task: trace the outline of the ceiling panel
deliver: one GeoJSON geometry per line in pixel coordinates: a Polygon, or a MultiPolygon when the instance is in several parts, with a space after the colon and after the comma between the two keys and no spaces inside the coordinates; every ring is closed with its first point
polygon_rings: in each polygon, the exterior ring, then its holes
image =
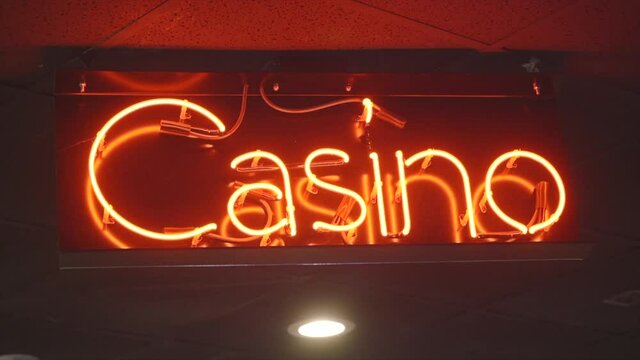
{"type": "Polygon", "coordinates": [[[31,1],[3,0],[0,4],[0,47],[11,57],[8,47],[91,46],[217,49],[290,50],[323,49],[397,49],[401,48],[440,49],[463,48],[482,50],[498,50],[503,48],[572,51],[635,51],[640,40],[640,2],[619,0],[519,0],[515,1],[417,0],[398,1],[384,0],[335,0],[321,1],[285,0],[271,1],[225,0],[208,2],[200,1],[157,0],[124,1],[35,0],[31,1]]]}
{"type": "Polygon", "coordinates": [[[34,0],[26,1],[2,0],[0,4],[0,46],[18,46],[22,47],[37,46],[62,46],[93,45],[102,41],[153,9],[162,2],[158,0],[115,1],[51,0],[34,0]]]}
{"type": "Polygon", "coordinates": [[[174,1],[167,4],[116,36],[108,42],[108,46],[232,49],[349,49],[372,48],[452,48],[473,47],[475,43],[362,5],[357,3],[341,1],[291,1],[269,2],[241,1],[202,2],[194,1],[174,1]]]}
{"type": "Polygon", "coordinates": [[[529,25],[540,19],[548,16],[570,4],[575,3],[575,0],[526,0],[506,1],[484,0],[479,1],[457,0],[442,1],[438,0],[412,0],[404,1],[382,0],[356,0],[365,4],[426,24],[488,44],[492,44],[529,25]]]}
{"type": "Polygon", "coordinates": [[[506,39],[498,46],[513,49],[523,49],[573,51],[639,52],[640,38],[640,1],[608,0],[589,0],[568,7],[550,17],[546,18],[506,39]]]}

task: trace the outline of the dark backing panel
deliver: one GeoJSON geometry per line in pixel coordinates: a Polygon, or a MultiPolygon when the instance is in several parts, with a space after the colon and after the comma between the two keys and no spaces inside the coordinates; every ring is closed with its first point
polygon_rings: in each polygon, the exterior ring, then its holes
{"type": "MultiPolygon", "coordinates": [[[[228,184],[236,180],[246,182],[269,181],[280,186],[281,180],[277,173],[237,174],[228,167],[231,160],[240,154],[258,149],[273,152],[287,163],[301,163],[312,150],[323,147],[339,148],[350,154],[352,162],[342,166],[315,170],[320,175],[339,176],[339,184],[366,196],[373,182],[367,146],[356,136],[356,117],[362,112],[361,105],[351,104],[308,114],[295,115],[281,113],[269,108],[256,94],[261,74],[147,73],[81,72],[59,73],[56,91],[60,247],[63,253],[124,247],[141,249],[190,248],[191,240],[165,242],[143,238],[115,224],[101,230],[102,208],[92,195],[88,177],[87,162],[93,136],[111,116],[124,107],[148,98],[167,97],[186,98],[210,110],[231,127],[239,112],[241,83],[248,80],[251,89],[245,121],[232,137],[209,144],[202,141],[158,133],[159,120],[177,120],[179,107],[164,106],[142,110],[121,121],[108,133],[105,155],[100,161],[98,175],[102,189],[114,206],[131,221],[158,232],[164,227],[193,227],[214,221],[232,236],[241,236],[225,219],[227,200],[232,191],[228,184]],[[86,84],[85,92],[79,93],[80,83],[86,84]]],[[[277,74],[270,77],[266,86],[276,102],[293,108],[321,103],[338,96],[370,96],[375,103],[407,120],[407,126],[401,130],[375,118],[371,127],[372,149],[379,153],[386,195],[394,194],[397,176],[394,152],[399,149],[408,157],[418,151],[433,148],[449,151],[465,164],[474,190],[482,185],[486,169],[499,154],[518,148],[536,152],[551,161],[563,176],[568,195],[568,205],[562,218],[543,239],[543,243],[575,241],[571,186],[566,165],[562,136],[556,116],[552,90],[545,79],[527,75],[489,76],[450,74],[389,75],[385,74],[277,74]],[[270,85],[276,81],[281,89],[274,95],[270,85]],[[533,82],[544,91],[539,95],[534,94],[533,82]],[[343,86],[352,83],[352,91],[347,95],[343,86]]],[[[469,239],[467,228],[453,227],[454,215],[464,213],[463,191],[459,174],[445,159],[435,159],[424,178],[409,186],[413,227],[409,237],[397,239],[381,238],[379,234],[376,206],[370,205],[368,219],[351,245],[428,245],[441,244],[460,247],[455,243],[530,242],[532,238],[514,239],[469,239]],[[447,189],[458,197],[452,200],[447,195],[447,189]],[[453,200],[459,209],[452,209],[453,200]]],[[[325,192],[304,199],[304,171],[291,170],[299,234],[294,239],[278,233],[276,243],[288,246],[328,245],[327,251],[317,258],[317,262],[329,262],[343,251],[344,240],[338,234],[319,234],[311,229],[312,221],[330,221],[331,217],[310,209],[319,205],[324,213],[335,211],[341,197],[325,192]]],[[[534,207],[531,195],[518,184],[496,185],[496,198],[508,213],[526,224],[534,207]]],[[[534,183],[540,180],[552,181],[543,168],[523,159],[520,166],[513,173],[534,183]]],[[[402,227],[401,207],[386,196],[387,219],[393,233],[402,227]]],[[[221,247],[258,247],[258,242],[235,243],[207,241],[200,245],[214,249],[192,249],[196,251],[221,251],[221,247]]],[[[490,214],[479,214],[482,223],[488,231],[511,230],[490,214]]],[[[355,247],[348,258],[337,262],[384,261],[379,257],[366,255],[355,247]]],[[[259,216],[242,218],[256,228],[265,221],[259,216]]],[[[220,263],[234,263],[233,249],[220,252],[231,259],[220,263]]],[[[220,262],[216,255],[196,261],[202,263],[220,262]]],[[[314,263],[314,256],[301,256],[300,263],[314,263]]],[[[550,183],[551,204],[556,203],[553,182],[550,183]]],[[[205,125],[201,118],[194,114],[191,123],[205,125]]],[[[408,177],[420,168],[417,164],[407,171],[408,177]]],[[[448,252],[441,260],[456,260],[448,252]]],[[[559,255],[546,255],[541,258],[555,258],[559,255]]],[[[477,259],[494,258],[485,254],[477,259]]]]}

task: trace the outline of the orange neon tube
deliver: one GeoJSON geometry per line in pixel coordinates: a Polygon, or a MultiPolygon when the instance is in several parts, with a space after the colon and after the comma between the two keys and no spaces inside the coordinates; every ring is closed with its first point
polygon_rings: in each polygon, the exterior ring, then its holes
{"type": "Polygon", "coordinates": [[[381,235],[384,237],[388,236],[388,232],[387,227],[385,210],[384,203],[384,194],[382,190],[383,183],[382,185],[381,173],[378,154],[375,152],[373,152],[368,155],[372,161],[373,166],[374,178],[374,187],[376,195],[376,199],[378,211],[379,223],[381,235]]]}
{"type": "MultiPolygon", "coordinates": [[[[369,182],[369,174],[363,174],[361,179],[363,194],[365,194],[365,201],[367,205],[367,213],[369,214],[371,213],[370,204],[370,200],[371,188],[369,182]]],[[[373,222],[371,216],[367,216],[366,221],[367,243],[371,245],[375,243],[374,236],[374,227],[373,222]]]]}
{"type": "Polygon", "coordinates": [[[262,236],[271,234],[277,231],[287,225],[287,219],[282,219],[274,225],[266,227],[262,229],[253,229],[246,226],[240,221],[235,212],[235,205],[239,197],[244,193],[254,190],[265,190],[273,192],[278,200],[282,199],[283,193],[277,186],[266,183],[255,183],[251,184],[246,184],[235,190],[229,198],[227,205],[227,210],[230,221],[241,231],[246,234],[252,236],[262,236]]]}
{"type": "MultiPolygon", "coordinates": [[[[262,214],[266,211],[259,207],[249,206],[244,206],[235,210],[236,215],[251,214],[262,214]]],[[[230,220],[228,215],[223,217],[223,218],[219,225],[220,237],[231,238],[228,229],[230,220]]],[[[234,240],[239,240],[237,239],[243,240],[252,241],[261,237],[259,236],[252,236],[245,238],[234,238],[234,240]]],[[[269,222],[266,223],[269,225],[269,222]]]]}
{"type": "Polygon", "coordinates": [[[97,134],[90,151],[89,158],[89,175],[93,191],[97,199],[103,207],[116,222],[129,230],[142,236],[154,239],[166,241],[171,241],[187,239],[212,231],[216,230],[217,226],[215,223],[210,223],[189,231],[167,234],[149,230],[132,223],[115,210],[113,206],[108,202],[101,190],[97,180],[96,171],[96,158],[100,148],[109,130],[119,121],[128,115],[134,112],[148,107],[164,105],[171,105],[188,108],[202,115],[216,126],[220,132],[225,132],[225,127],[221,120],[208,110],[201,106],[184,100],[169,98],[157,98],[136,103],[122,110],[113,116],[100,130],[97,134]]]}
{"type": "Polygon", "coordinates": [[[362,101],[364,108],[365,119],[364,120],[366,125],[370,124],[373,116],[373,102],[368,98],[364,98],[362,101]]]}
{"type": "Polygon", "coordinates": [[[284,196],[286,204],[287,219],[284,219],[288,225],[289,235],[293,237],[297,234],[297,226],[295,216],[295,205],[294,207],[292,192],[290,178],[287,168],[283,161],[277,156],[269,152],[258,150],[246,153],[239,156],[232,160],[231,165],[231,169],[236,169],[240,163],[257,157],[272,160],[280,169],[283,177],[284,187],[284,196]]]}
{"type": "Polygon", "coordinates": [[[90,213],[90,214],[95,226],[101,231],[103,236],[115,247],[121,249],[126,249],[130,248],[130,246],[118,238],[106,227],[101,215],[96,207],[95,201],[92,194],[93,194],[90,181],[88,177],[85,182],[86,204],[90,213]]]}
{"type": "MultiPolygon", "coordinates": [[[[462,177],[465,194],[466,209],[469,219],[468,224],[471,238],[477,238],[477,233],[475,223],[471,189],[469,177],[465,168],[461,161],[451,154],[441,150],[429,149],[415,154],[405,161],[406,166],[408,167],[419,160],[429,156],[435,156],[444,158],[450,161],[456,166],[462,177]]],[[[409,209],[407,201],[407,212],[409,209]]]]}
{"type": "Polygon", "coordinates": [[[404,224],[401,232],[405,237],[409,234],[411,227],[410,211],[409,210],[407,190],[407,181],[406,181],[404,160],[402,151],[398,150],[395,154],[396,155],[399,178],[398,185],[401,190],[401,199],[403,212],[404,224]]]}
{"type": "Polygon", "coordinates": [[[489,205],[494,212],[501,220],[515,228],[524,234],[528,233],[533,234],[542,229],[549,227],[558,221],[563,211],[566,204],[566,194],[564,185],[560,175],[550,162],[541,156],[532,152],[520,150],[515,150],[501,155],[492,163],[487,172],[485,180],[485,192],[489,205]],[[557,207],[553,214],[551,214],[547,220],[531,226],[529,228],[525,225],[512,218],[502,211],[494,199],[492,189],[492,179],[497,168],[504,162],[515,157],[522,157],[527,158],[536,162],[543,166],[553,177],[558,189],[559,198],[557,207]]]}
{"type": "MultiPolygon", "coordinates": [[[[509,182],[518,185],[525,190],[531,192],[535,189],[535,185],[526,179],[515,175],[509,174],[500,174],[492,177],[492,185],[502,182],[509,182]]],[[[482,200],[481,195],[484,194],[485,186],[484,181],[474,190],[473,198],[474,204],[479,205],[475,208],[481,210],[480,213],[483,213],[482,208],[479,206],[482,200]]],[[[482,223],[480,214],[476,211],[476,224],[477,228],[480,233],[485,233],[489,232],[482,223]]]]}
{"type": "Polygon", "coordinates": [[[349,163],[349,156],[346,152],[336,149],[326,148],[323,148],[312,151],[307,157],[304,164],[305,172],[310,181],[318,187],[324,189],[340,194],[351,197],[357,202],[360,207],[360,214],[358,218],[349,224],[341,225],[335,225],[320,221],[315,221],[312,226],[314,230],[319,231],[346,232],[358,227],[364,222],[367,214],[366,204],[361,196],[357,193],[351,190],[321,180],[312,172],[311,165],[315,158],[321,156],[335,156],[341,158],[345,163],[349,163]]]}
{"type": "MultiPolygon", "coordinates": [[[[99,209],[96,208],[95,200],[93,194],[93,190],[89,176],[87,176],[85,190],[87,206],[95,225],[101,230],[106,239],[118,248],[129,248],[130,246],[126,244],[115,236],[105,225],[102,218],[102,214],[98,213],[99,209]]],[[[141,136],[157,132],[160,126],[156,125],[149,125],[130,130],[109,142],[109,147],[104,150],[101,155],[103,159],[123,144],[141,136]]],[[[98,174],[100,166],[100,162],[97,162],[95,170],[98,174]]],[[[104,210],[103,208],[99,210],[104,210]]]]}
{"type": "MultiPolygon", "coordinates": [[[[312,202],[305,198],[306,194],[305,195],[306,190],[304,189],[307,184],[311,184],[313,183],[306,178],[302,178],[297,182],[296,187],[295,194],[301,205],[305,208],[311,211],[316,212],[322,215],[331,216],[335,216],[335,210],[330,209],[317,205],[313,204],[312,202]]],[[[328,176],[324,178],[334,178],[339,179],[339,176],[328,176]]]]}

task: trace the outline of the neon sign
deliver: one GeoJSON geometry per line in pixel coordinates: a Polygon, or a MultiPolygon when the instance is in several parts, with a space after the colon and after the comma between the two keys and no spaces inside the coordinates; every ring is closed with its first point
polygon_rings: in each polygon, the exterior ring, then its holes
{"type": "Polygon", "coordinates": [[[342,159],[345,163],[349,163],[349,155],[343,151],[335,149],[324,148],[316,150],[307,156],[304,166],[306,175],[310,183],[314,184],[320,188],[328,190],[354,199],[360,207],[360,213],[356,221],[343,225],[329,224],[325,222],[317,221],[313,223],[313,229],[317,231],[347,232],[356,228],[364,222],[367,214],[366,204],[363,198],[356,192],[327,182],[320,179],[312,172],[311,165],[313,161],[316,157],[330,155],[336,156],[342,159]]]}
{"type": "Polygon", "coordinates": [[[225,132],[225,124],[212,113],[199,105],[182,100],[166,98],[142,101],[132,105],[122,110],[112,117],[102,128],[97,134],[90,151],[89,162],[89,175],[93,191],[96,197],[105,210],[105,212],[117,222],[129,230],[149,238],[166,241],[170,241],[187,239],[213,231],[217,229],[217,225],[213,223],[206,224],[202,226],[189,231],[173,233],[161,233],[149,230],[139,226],[129,221],[114,209],[113,205],[109,203],[103,194],[99,185],[96,175],[96,158],[100,152],[104,150],[104,142],[109,129],[128,115],[144,108],[162,105],[171,105],[185,107],[203,115],[208,120],[215,125],[220,132],[225,132]]]}
{"type": "MultiPolygon", "coordinates": [[[[215,128],[209,129],[196,127],[184,123],[163,122],[164,128],[184,136],[207,140],[215,140],[226,136],[226,126],[218,117],[205,108],[190,101],[168,98],[157,98],[136,103],[118,112],[106,122],[98,132],[89,152],[88,166],[91,191],[104,210],[103,223],[113,222],[142,237],[162,241],[174,241],[200,238],[204,236],[222,239],[231,239],[226,233],[230,224],[248,238],[234,238],[233,241],[250,241],[261,238],[264,243],[270,236],[284,232],[290,238],[297,237],[299,227],[308,227],[319,233],[341,233],[346,240],[353,237],[359,227],[373,228],[372,218],[376,218],[380,234],[384,237],[401,238],[410,236],[416,215],[411,213],[411,202],[425,200],[411,197],[407,184],[423,178],[429,181],[438,181],[424,176],[433,161],[443,161],[455,166],[462,184],[464,201],[464,213],[457,219],[461,228],[465,228],[471,238],[483,237],[483,231],[478,231],[477,210],[486,211],[485,202],[502,222],[522,235],[533,234],[549,229],[560,220],[566,204],[566,191],[562,178],[554,166],[548,160],[531,151],[513,150],[500,155],[491,163],[484,178],[483,197],[478,202],[472,192],[470,176],[463,162],[450,152],[444,150],[427,148],[406,157],[400,148],[395,151],[397,180],[394,202],[401,204],[403,226],[397,233],[392,230],[397,220],[393,211],[385,201],[384,186],[390,186],[389,181],[383,181],[379,153],[369,150],[370,171],[362,180],[362,192],[339,185],[339,180],[329,180],[317,175],[312,168],[316,166],[349,166],[350,154],[338,148],[319,148],[308,153],[302,165],[306,179],[305,192],[315,193],[319,189],[343,197],[335,212],[321,209],[317,212],[335,216],[331,222],[315,220],[310,224],[298,223],[296,216],[296,204],[289,166],[275,153],[259,150],[239,154],[229,163],[231,170],[240,171],[242,163],[250,163],[246,171],[256,168],[266,161],[274,164],[269,169],[278,171],[281,178],[278,185],[258,180],[248,184],[237,182],[236,188],[227,199],[226,217],[220,225],[213,221],[188,229],[165,229],[161,232],[139,226],[122,215],[102,192],[96,172],[97,162],[107,145],[106,138],[109,130],[117,123],[137,111],[150,107],[165,105],[181,107],[181,120],[187,120],[186,111],[190,110],[204,117],[215,128]],[[541,214],[537,220],[526,225],[516,220],[504,211],[495,198],[494,182],[502,178],[495,173],[506,162],[508,170],[515,167],[515,162],[520,158],[532,161],[542,166],[553,177],[558,198],[557,206],[553,212],[541,214]],[[264,228],[259,229],[249,227],[240,219],[239,214],[249,212],[264,213],[267,218],[264,228]],[[256,197],[265,209],[243,207],[246,196],[256,197]],[[284,208],[284,216],[273,223],[275,217],[270,203],[284,208]],[[387,221],[387,212],[391,217],[393,227],[387,221]],[[369,184],[370,175],[374,180],[369,184]]],[[[364,107],[360,119],[366,129],[377,111],[381,117],[391,118],[383,110],[366,97],[357,101],[364,107]]],[[[452,190],[441,184],[439,185],[451,196],[452,190]]],[[[455,202],[451,202],[451,212],[456,213],[455,202]]],[[[401,121],[392,120],[399,127],[405,126],[401,121]]]]}

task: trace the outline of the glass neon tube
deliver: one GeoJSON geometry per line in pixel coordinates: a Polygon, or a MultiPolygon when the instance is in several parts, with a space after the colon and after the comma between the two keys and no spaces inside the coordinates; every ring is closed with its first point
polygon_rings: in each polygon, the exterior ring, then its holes
{"type": "MultiPolygon", "coordinates": [[[[415,154],[405,161],[406,166],[408,167],[419,160],[429,156],[435,156],[444,158],[454,164],[460,173],[462,178],[465,195],[466,210],[469,218],[468,222],[470,235],[473,239],[477,237],[472,199],[469,176],[462,162],[450,153],[441,150],[429,149],[415,154]]],[[[407,212],[409,210],[407,202],[407,212]]]]}
{"type": "Polygon", "coordinates": [[[329,183],[319,179],[311,170],[311,165],[314,159],[319,156],[323,156],[327,155],[336,156],[342,159],[346,163],[350,162],[348,154],[341,150],[328,148],[321,148],[310,153],[306,158],[304,166],[305,172],[310,181],[318,187],[324,189],[340,194],[351,197],[357,202],[360,207],[360,215],[355,221],[349,224],[341,225],[335,225],[320,221],[313,222],[313,230],[320,231],[345,232],[358,227],[364,222],[367,214],[366,208],[366,204],[361,196],[354,191],[335,185],[329,183]]]}
{"type": "Polygon", "coordinates": [[[142,236],[158,240],[171,241],[189,239],[217,229],[216,223],[210,223],[200,227],[197,227],[189,231],[168,234],[152,231],[139,226],[129,221],[117,211],[114,208],[105,197],[99,185],[96,174],[96,158],[108,132],[115,124],[130,114],[136,111],[153,106],[170,105],[188,108],[202,115],[208,120],[216,126],[221,133],[225,131],[225,126],[220,119],[208,110],[201,106],[184,100],[169,98],[157,98],[136,103],[122,110],[113,116],[100,130],[97,134],[90,151],[89,158],[89,174],[92,187],[94,194],[99,202],[103,207],[116,222],[129,230],[142,236]]]}
{"type": "Polygon", "coordinates": [[[490,207],[501,220],[515,228],[523,234],[534,234],[538,231],[552,225],[558,221],[563,211],[566,204],[566,194],[564,185],[560,175],[550,162],[541,156],[532,152],[520,150],[515,150],[501,155],[492,163],[487,172],[485,180],[485,193],[490,207]],[[515,157],[522,157],[527,158],[536,162],[543,166],[552,176],[556,184],[559,196],[557,207],[553,214],[551,214],[547,220],[533,225],[529,227],[512,218],[502,211],[494,199],[492,189],[492,179],[497,168],[504,162],[515,157]]]}

